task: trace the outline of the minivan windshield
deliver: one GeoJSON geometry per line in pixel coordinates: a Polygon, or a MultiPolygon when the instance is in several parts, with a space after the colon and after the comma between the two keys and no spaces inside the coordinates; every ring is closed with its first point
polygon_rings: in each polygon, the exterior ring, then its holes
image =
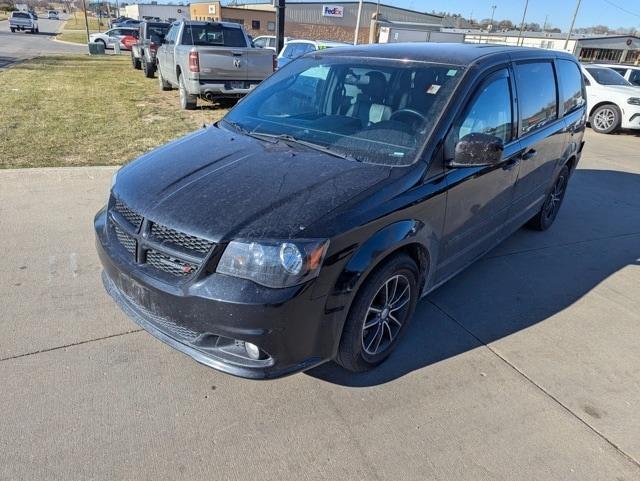
{"type": "Polygon", "coordinates": [[[446,106],[462,75],[462,67],[435,63],[382,59],[368,59],[317,54],[312,57],[302,57],[279,70],[260,85],[225,116],[226,124],[249,134],[264,134],[295,142],[313,144],[327,151],[363,162],[396,166],[412,164],[416,159],[418,152],[427,137],[431,132],[439,115],[446,106]]]}
{"type": "Polygon", "coordinates": [[[623,85],[627,86],[631,85],[625,78],[618,73],[613,70],[608,68],[594,67],[588,67],[587,70],[593,77],[598,84],[605,85],[623,85]]]}

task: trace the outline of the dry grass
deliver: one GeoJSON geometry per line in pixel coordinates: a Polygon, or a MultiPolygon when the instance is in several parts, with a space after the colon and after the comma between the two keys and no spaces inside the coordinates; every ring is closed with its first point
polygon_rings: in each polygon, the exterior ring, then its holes
{"type": "Polygon", "coordinates": [[[125,163],[145,152],[222,117],[227,110],[207,106],[199,111],[189,112],[180,110],[176,92],[160,92],[156,81],[144,78],[140,71],[133,70],[128,56],[77,56],[43,57],[20,63],[0,73],[0,111],[5,113],[0,118],[0,168],[58,166],[109,165],[125,163]]]}
{"type": "MultiPolygon", "coordinates": [[[[85,16],[81,13],[76,11],[75,16],[73,15],[65,22],[62,33],[56,38],[66,41],[76,43],[86,44],[88,40],[86,33],[85,16]]],[[[102,25],[99,25],[98,18],[89,16],[87,17],[89,26],[89,32],[91,33],[108,30],[108,19],[103,19],[102,25]]]]}

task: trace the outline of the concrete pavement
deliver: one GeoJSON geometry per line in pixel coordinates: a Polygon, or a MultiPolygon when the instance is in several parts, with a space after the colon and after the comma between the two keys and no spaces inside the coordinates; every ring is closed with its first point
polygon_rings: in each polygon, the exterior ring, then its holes
{"type": "Polygon", "coordinates": [[[50,40],[61,30],[64,21],[50,20],[40,17],[38,21],[40,32],[39,34],[32,34],[24,32],[19,32],[11,33],[9,29],[9,21],[0,21],[0,69],[5,67],[14,62],[43,55],[56,54],[83,53],[87,53],[87,47],[83,45],[74,45],[56,42],[50,40]]]}
{"type": "Polygon", "coordinates": [[[91,224],[93,214],[104,202],[113,168],[0,170],[0,248],[5,260],[0,266],[0,407],[0,479],[113,479],[316,480],[321,479],[376,480],[640,480],[640,349],[636,346],[640,335],[640,138],[633,135],[600,136],[589,131],[583,161],[570,184],[566,201],[553,228],[544,233],[521,230],[479,262],[422,301],[399,350],[379,369],[363,375],[349,375],[330,363],[308,373],[270,382],[249,382],[204,368],[140,331],[113,304],[100,285],[91,224]]]}

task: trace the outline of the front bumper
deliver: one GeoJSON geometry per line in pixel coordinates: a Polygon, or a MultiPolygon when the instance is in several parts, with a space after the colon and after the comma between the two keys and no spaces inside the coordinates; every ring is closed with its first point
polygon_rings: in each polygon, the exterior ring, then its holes
{"type": "Polygon", "coordinates": [[[270,289],[248,281],[218,274],[198,275],[185,282],[169,283],[148,273],[148,269],[134,263],[106,226],[106,210],[101,210],[95,218],[96,247],[104,270],[102,276],[106,290],[129,317],[153,336],[205,365],[236,376],[255,379],[276,378],[311,368],[331,358],[336,347],[334,315],[325,315],[325,297],[314,298],[311,284],[285,289],[270,289]],[[254,343],[265,353],[265,358],[255,360],[242,356],[242,342],[254,343]]]}

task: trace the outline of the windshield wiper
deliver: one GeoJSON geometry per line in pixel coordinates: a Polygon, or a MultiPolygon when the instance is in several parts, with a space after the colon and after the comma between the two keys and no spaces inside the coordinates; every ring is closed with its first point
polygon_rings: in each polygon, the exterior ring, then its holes
{"type": "Polygon", "coordinates": [[[288,143],[295,143],[329,155],[343,159],[360,162],[360,160],[351,155],[336,151],[328,147],[300,139],[298,139],[288,134],[270,134],[251,131],[248,135],[259,137],[266,139],[272,139],[275,141],[282,141],[288,143]]]}
{"type": "Polygon", "coordinates": [[[235,130],[245,135],[253,138],[271,143],[277,143],[279,140],[272,140],[265,138],[260,134],[250,131],[246,129],[236,122],[234,121],[223,118],[222,121],[231,126],[235,130]]]}

